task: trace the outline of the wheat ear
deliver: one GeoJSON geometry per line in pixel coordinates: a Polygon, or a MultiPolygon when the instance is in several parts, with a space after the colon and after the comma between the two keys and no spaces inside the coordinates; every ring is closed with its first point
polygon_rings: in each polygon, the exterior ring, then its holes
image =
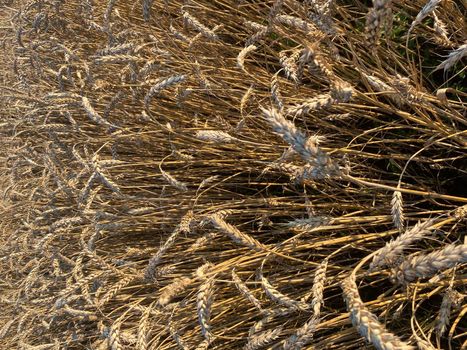
{"type": "Polygon", "coordinates": [[[186,277],[180,277],[170,284],[163,288],[160,296],[157,302],[159,306],[163,307],[169,304],[173,298],[180,295],[187,287],[193,283],[193,279],[186,277]]]}
{"type": "Polygon", "coordinates": [[[211,342],[213,338],[211,331],[211,326],[210,321],[214,290],[214,277],[209,277],[204,280],[201,284],[199,290],[197,294],[197,305],[198,319],[201,327],[201,331],[203,335],[208,342],[211,342]]]}
{"type": "Polygon", "coordinates": [[[152,280],[154,276],[155,270],[160,261],[162,257],[166,252],[174,243],[180,233],[185,232],[190,232],[190,225],[193,219],[193,214],[191,210],[187,214],[185,214],[180,223],[174,230],[155,255],[150,259],[147,267],[145,271],[145,278],[148,280],[152,280]]]}
{"type": "Polygon", "coordinates": [[[273,329],[262,332],[258,334],[256,334],[248,338],[248,343],[245,345],[244,350],[255,350],[268,345],[279,337],[282,331],[282,327],[278,327],[278,328],[273,329]]]}
{"type": "Polygon", "coordinates": [[[245,68],[245,60],[247,55],[252,52],[256,50],[257,48],[255,45],[251,44],[251,45],[244,47],[239,53],[237,57],[237,65],[241,70],[246,71],[245,68]]]}
{"type": "Polygon", "coordinates": [[[234,269],[232,269],[232,279],[242,296],[243,296],[249,301],[260,311],[262,311],[262,308],[260,303],[258,299],[254,296],[250,290],[243,281],[239,278],[234,269]]]}
{"type": "Polygon", "coordinates": [[[422,239],[423,239],[431,233],[434,220],[431,219],[426,221],[417,223],[416,225],[399,236],[394,240],[387,243],[384,247],[377,251],[370,265],[370,269],[372,270],[378,267],[396,265],[399,258],[405,249],[409,247],[413,243],[422,239]]]}
{"type": "Polygon", "coordinates": [[[425,18],[432,13],[441,2],[443,0],[431,0],[426,3],[422,9],[417,15],[415,19],[412,23],[407,33],[411,33],[415,26],[422,22],[424,18],[425,18]]]}
{"type": "Polygon", "coordinates": [[[146,107],[147,108],[152,98],[163,90],[173,85],[179,84],[180,83],[186,80],[186,76],[184,75],[174,75],[170,77],[163,80],[159,82],[153,86],[151,88],[147,93],[144,99],[144,103],[146,107]]]}
{"type": "Polygon", "coordinates": [[[390,17],[391,11],[391,4],[392,0],[373,0],[373,7],[369,11],[367,15],[366,22],[366,33],[367,39],[371,47],[373,47],[377,44],[380,34],[382,26],[388,21],[388,17],[390,17]]]}
{"type": "Polygon", "coordinates": [[[232,225],[228,224],[221,216],[217,214],[212,214],[209,218],[215,227],[230,237],[233,241],[237,243],[248,247],[251,249],[259,251],[264,251],[268,248],[252,237],[242,232],[232,225]]]}
{"type": "Polygon", "coordinates": [[[195,135],[198,139],[215,143],[229,143],[236,140],[236,138],[231,136],[226,132],[218,130],[198,130],[195,135]]]}
{"type": "Polygon", "coordinates": [[[309,311],[309,305],[301,301],[297,301],[292,299],[280,292],[272,286],[268,280],[263,276],[260,277],[262,286],[267,296],[273,301],[288,308],[304,311],[309,311]]]}
{"type": "Polygon", "coordinates": [[[400,230],[402,230],[404,226],[404,220],[405,222],[403,203],[402,193],[399,191],[394,191],[393,193],[393,197],[391,201],[391,211],[393,222],[396,228],[400,230]]]}
{"type": "Polygon", "coordinates": [[[397,336],[390,332],[378,321],[376,316],[369,311],[365,306],[359,295],[357,286],[355,281],[355,277],[353,274],[342,281],[342,287],[344,294],[344,298],[347,304],[347,309],[349,310],[352,323],[358,330],[360,334],[364,337],[379,350],[412,350],[414,347],[405,343],[401,340],[397,336]]]}
{"type": "Polygon", "coordinates": [[[293,147],[295,151],[301,155],[306,161],[311,161],[319,168],[326,167],[333,168],[337,168],[337,167],[326,153],[318,147],[317,140],[315,137],[308,137],[294,125],[294,123],[287,120],[285,118],[281,113],[274,109],[269,110],[262,107],[262,111],[265,118],[271,125],[274,131],[278,134],[288,143],[293,147]]]}
{"type": "Polygon", "coordinates": [[[444,73],[445,72],[455,65],[456,63],[466,56],[467,56],[467,44],[463,44],[458,48],[454,50],[449,53],[447,59],[437,66],[434,71],[436,71],[440,69],[444,69],[444,73]]]}
{"type": "Polygon", "coordinates": [[[454,266],[459,263],[463,263],[467,262],[467,244],[456,245],[454,244],[450,244],[439,250],[434,251],[428,254],[410,256],[402,263],[392,271],[392,278],[400,284],[406,284],[415,280],[418,278],[426,278],[431,277],[440,272],[454,266]]]}
{"type": "Polygon", "coordinates": [[[149,319],[151,314],[152,304],[149,308],[148,306],[143,313],[138,325],[137,341],[136,342],[135,348],[138,350],[147,350],[148,348],[148,333],[148,329],[149,319]]]}
{"type": "Polygon", "coordinates": [[[213,40],[217,40],[218,38],[217,34],[212,30],[208,28],[199,22],[197,19],[187,12],[183,12],[183,17],[184,21],[190,25],[195,29],[205,36],[207,38],[213,40]]]}
{"type": "Polygon", "coordinates": [[[310,320],[301,327],[292,335],[284,341],[283,350],[300,350],[312,340],[315,330],[319,323],[319,318],[313,316],[310,320]]]}
{"type": "Polygon", "coordinates": [[[326,281],[326,275],[328,263],[328,259],[324,259],[320,264],[316,270],[314,277],[312,291],[311,289],[312,295],[312,299],[311,304],[312,310],[313,308],[314,317],[319,318],[322,304],[323,306],[324,300],[323,294],[324,290],[326,281]]]}

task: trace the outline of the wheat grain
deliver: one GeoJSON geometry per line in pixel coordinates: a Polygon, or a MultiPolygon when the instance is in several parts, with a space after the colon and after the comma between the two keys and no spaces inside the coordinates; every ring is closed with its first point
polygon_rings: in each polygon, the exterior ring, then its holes
{"type": "Polygon", "coordinates": [[[359,333],[371,343],[379,350],[405,350],[414,349],[414,347],[405,343],[396,336],[390,332],[377,320],[376,316],[369,311],[365,306],[359,295],[357,286],[355,281],[355,277],[352,275],[342,281],[342,287],[344,294],[344,298],[348,308],[353,325],[358,329],[359,333]]]}
{"type": "Polygon", "coordinates": [[[461,245],[450,244],[439,250],[426,254],[413,255],[409,257],[392,271],[392,278],[400,284],[406,284],[415,280],[418,278],[426,278],[431,277],[440,272],[454,266],[459,263],[463,263],[467,262],[467,244],[459,244],[461,245]]]}

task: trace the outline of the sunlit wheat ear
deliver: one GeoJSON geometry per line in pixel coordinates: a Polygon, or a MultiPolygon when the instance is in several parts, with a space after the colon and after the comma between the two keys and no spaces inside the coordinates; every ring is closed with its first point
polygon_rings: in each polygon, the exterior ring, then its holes
{"type": "Polygon", "coordinates": [[[97,112],[92,106],[88,98],[83,96],[82,97],[82,105],[88,116],[91,120],[97,124],[102,125],[111,126],[111,124],[106,120],[100,116],[97,112]]]}
{"type": "Polygon", "coordinates": [[[433,28],[438,36],[435,37],[435,40],[443,45],[449,46],[453,46],[448,36],[448,32],[446,24],[440,19],[438,17],[435,11],[432,14],[434,22],[433,24],[433,28]]]}
{"type": "Polygon", "coordinates": [[[355,277],[352,275],[346,278],[345,278],[341,285],[343,290],[344,296],[352,322],[362,336],[379,350],[411,350],[415,348],[402,341],[397,336],[390,332],[378,321],[377,317],[368,310],[365,306],[359,295],[358,289],[355,281],[355,277]]]}
{"type": "Polygon", "coordinates": [[[467,44],[463,44],[458,48],[454,50],[449,53],[447,59],[437,66],[434,71],[436,71],[442,69],[446,72],[447,71],[463,58],[467,56],[467,44]]]}
{"type": "Polygon", "coordinates": [[[288,308],[298,310],[305,311],[309,310],[309,305],[301,301],[294,300],[280,292],[270,284],[270,282],[264,277],[260,275],[260,280],[263,288],[267,296],[273,301],[288,308]]]}
{"type": "Polygon", "coordinates": [[[169,184],[178,189],[181,191],[187,191],[188,189],[187,185],[184,183],[176,179],[171,175],[164,171],[165,170],[160,169],[161,174],[162,176],[169,184]]]}
{"type": "Polygon", "coordinates": [[[198,31],[202,34],[207,38],[211,40],[218,40],[218,37],[216,33],[202,24],[193,16],[187,12],[183,12],[183,18],[185,22],[186,23],[193,28],[198,31]]]}
{"type": "Polygon", "coordinates": [[[279,111],[282,111],[283,107],[283,102],[280,90],[278,78],[278,73],[274,74],[271,80],[271,98],[273,102],[279,111]]]}
{"type": "Polygon", "coordinates": [[[283,350],[299,350],[303,348],[303,347],[311,342],[317,327],[319,323],[319,319],[314,316],[309,320],[301,327],[296,330],[295,333],[288,338],[283,342],[283,350]]]}
{"type": "Polygon", "coordinates": [[[392,274],[392,279],[400,284],[406,284],[414,281],[419,278],[428,278],[456,265],[467,262],[467,244],[459,244],[461,245],[450,244],[441,249],[432,252],[427,254],[421,254],[408,256],[400,265],[393,269],[392,274]]]}
{"type": "Polygon", "coordinates": [[[183,216],[180,223],[173,231],[157,252],[149,261],[145,271],[145,279],[149,281],[153,280],[156,268],[159,264],[161,259],[172,246],[174,244],[180,233],[186,233],[190,232],[190,225],[193,219],[193,215],[192,211],[190,211],[183,216]]]}
{"type": "Polygon", "coordinates": [[[296,62],[298,58],[300,51],[298,51],[294,53],[289,57],[283,52],[279,52],[279,58],[280,56],[279,62],[283,68],[284,71],[287,77],[294,81],[296,83],[298,83],[298,67],[296,62]]]}
{"type": "Polygon", "coordinates": [[[202,334],[209,343],[213,340],[213,336],[211,332],[211,326],[210,322],[211,314],[211,309],[213,301],[214,289],[214,277],[205,277],[200,286],[197,295],[197,305],[198,319],[201,329],[202,334]]]}
{"type": "Polygon", "coordinates": [[[242,245],[246,246],[253,250],[262,251],[267,250],[267,247],[252,237],[242,232],[235,227],[229,224],[218,214],[214,214],[208,217],[211,222],[212,222],[215,227],[228,236],[235,242],[242,245]]]}
{"type": "Polygon", "coordinates": [[[404,221],[405,221],[403,204],[402,193],[399,191],[395,191],[394,190],[393,195],[391,202],[391,211],[393,222],[396,228],[400,229],[401,231],[404,227],[404,221]]]}
{"type": "Polygon", "coordinates": [[[149,104],[154,96],[158,94],[163,90],[169,87],[180,83],[186,80],[187,77],[184,75],[174,75],[170,77],[163,80],[159,82],[153,86],[151,88],[147,93],[144,99],[144,103],[146,108],[148,108],[149,104]]]}
{"type": "Polygon", "coordinates": [[[254,305],[258,310],[262,311],[261,303],[259,301],[252,293],[245,283],[241,280],[237,274],[236,274],[234,269],[232,269],[232,280],[242,296],[244,297],[254,305]]]}
{"type": "Polygon", "coordinates": [[[391,266],[397,264],[404,250],[410,247],[411,244],[421,240],[430,235],[432,231],[432,227],[434,223],[434,219],[430,219],[423,222],[419,222],[413,227],[407,230],[396,238],[396,239],[389,242],[382,248],[377,251],[370,265],[370,269],[373,270],[378,267],[391,266]]]}
{"type": "Polygon", "coordinates": [[[180,296],[182,292],[184,292],[193,282],[193,278],[184,277],[180,277],[170,284],[163,288],[160,296],[156,304],[163,307],[169,304],[175,297],[180,296]]]}
{"type": "Polygon", "coordinates": [[[326,93],[304,101],[299,104],[294,106],[288,107],[286,111],[288,115],[300,116],[305,115],[312,111],[319,110],[324,108],[328,108],[337,102],[330,94],[326,93]]]}
{"type": "Polygon", "coordinates": [[[234,137],[233,137],[226,132],[218,130],[198,130],[195,135],[198,139],[215,143],[230,143],[236,140],[238,140],[234,137]]]}
{"type": "Polygon", "coordinates": [[[255,45],[251,44],[251,45],[244,47],[239,53],[237,57],[237,65],[241,70],[245,71],[245,60],[247,55],[252,52],[256,50],[257,48],[255,45]]]}
{"type": "Polygon", "coordinates": [[[303,159],[309,162],[312,162],[313,167],[317,167],[319,171],[326,171],[327,168],[337,169],[337,167],[330,158],[317,144],[317,139],[314,137],[308,137],[295,126],[293,122],[287,120],[281,113],[274,109],[269,109],[261,108],[263,114],[266,120],[271,124],[273,131],[280,135],[283,139],[293,147],[295,151],[301,155],[303,159]]]}
{"type": "Polygon", "coordinates": [[[443,0],[429,0],[424,6],[420,12],[417,15],[415,19],[412,23],[407,33],[411,33],[415,26],[422,22],[424,18],[431,14],[442,1],[443,0]]]}
{"type": "Polygon", "coordinates": [[[265,347],[271,343],[279,337],[282,331],[282,327],[277,327],[279,328],[272,329],[259,333],[255,334],[248,338],[248,342],[243,349],[246,350],[254,350],[265,347]]]}
{"type": "Polygon", "coordinates": [[[180,349],[184,350],[188,350],[190,349],[183,338],[180,335],[175,327],[171,321],[168,326],[169,332],[171,336],[180,349]]]}
{"type": "Polygon", "coordinates": [[[311,306],[313,310],[314,317],[319,318],[320,314],[321,308],[324,302],[324,291],[326,280],[326,275],[328,263],[328,259],[324,259],[317,268],[315,272],[312,289],[312,299],[311,306]]]}
{"type": "Polygon", "coordinates": [[[147,350],[148,348],[148,340],[149,322],[151,314],[151,309],[152,305],[146,309],[143,313],[141,318],[138,324],[137,339],[136,345],[135,346],[137,350],[147,350]]]}
{"type": "Polygon", "coordinates": [[[254,89],[252,84],[247,90],[243,96],[240,102],[240,113],[243,117],[244,114],[244,110],[249,100],[253,93],[254,89]]]}

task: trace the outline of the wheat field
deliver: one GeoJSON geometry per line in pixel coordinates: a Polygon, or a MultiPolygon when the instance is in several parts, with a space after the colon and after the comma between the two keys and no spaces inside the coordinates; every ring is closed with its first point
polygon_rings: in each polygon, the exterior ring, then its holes
{"type": "Polygon", "coordinates": [[[466,3],[460,0],[348,0],[173,0],[4,0],[0,2],[1,61],[0,112],[0,349],[139,349],[346,349],[467,349],[467,239],[467,92],[465,83],[467,46],[466,3]]]}

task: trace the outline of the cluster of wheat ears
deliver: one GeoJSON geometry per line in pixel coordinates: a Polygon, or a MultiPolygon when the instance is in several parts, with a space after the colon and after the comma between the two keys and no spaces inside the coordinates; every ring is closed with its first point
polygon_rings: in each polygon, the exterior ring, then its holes
{"type": "Polygon", "coordinates": [[[467,31],[465,2],[452,0],[351,0],[249,0],[109,0],[3,0],[0,9],[1,56],[0,115],[0,349],[9,349],[345,349],[467,349],[467,307],[465,300],[467,277],[467,158],[465,64],[467,31]]]}

